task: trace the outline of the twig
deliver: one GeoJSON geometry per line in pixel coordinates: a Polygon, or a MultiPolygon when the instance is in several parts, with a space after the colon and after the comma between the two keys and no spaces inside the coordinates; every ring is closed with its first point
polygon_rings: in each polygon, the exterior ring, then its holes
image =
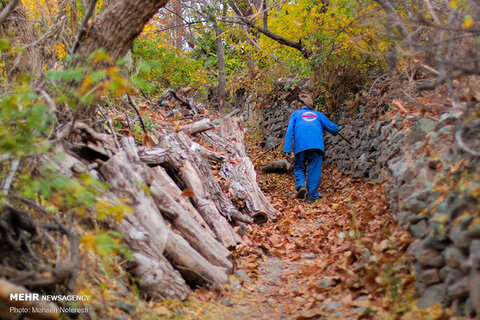
{"type": "Polygon", "coordinates": [[[13,179],[14,176],[18,168],[20,162],[18,158],[16,158],[12,160],[11,165],[11,169],[8,175],[5,180],[4,184],[2,188],[2,191],[5,196],[8,195],[9,190],[11,186],[13,179]]]}
{"type": "Polygon", "coordinates": [[[142,116],[141,116],[137,107],[129,95],[127,93],[127,98],[129,103],[133,109],[134,109],[138,116],[140,120],[141,125],[145,134],[147,134],[146,128],[144,124],[142,116]]]}
{"type": "Polygon", "coordinates": [[[456,132],[455,137],[458,144],[461,149],[471,155],[476,157],[480,157],[480,152],[475,151],[470,148],[470,147],[466,145],[464,141],[463,142],[462,134],[465,128],[462,128],[456,132]]]}
{"type": "Polygon", "coordinates": [[[190,109],[196,114],[197,113],[194,109],[190,103],[182,99],[178,96],[174,90],[170,89],[168,91],[172,96],[174,98],[186,106],[190,109]]]}
{"type": "Polygon", "coordinates": [[[112,133],[114,140],[115,145],[119,151],[121,149],[119,145],[117,140],[117,136],[115,131],[112,125],[110,117],[107,117],[103,111],[102,111],[100,107],[98,109],[102,115],[106,120],[112,133]]]}
{"type": "Polygon", "coordinates": [[[252,160],[254,161],[258,160],[261,157],[266,154],[280,145],[280,143],[277,143],[259,155],[254,159],[252,160]]]}
{"type": "Polygon", "coordinates": [[[80,40],[86,32],[87,24],[93,12],[96,5],[97,0],[90,0],[89,7],[82,22],[77,36],[75,40],[75,42],[72,48],[72,55],[77,50],[80,43],[80,40]]]}
{"type": "Polygon", "coordinates": [[[15,8],[19,1],[20,0],[11,0],[5,7],[0,14],[0,26],[3,22],[11,12],[15,8]]]}
{"type": "Polygon", "coordinates": [[[352,145],[352,143],[346,138],[342,135],[343,134],[338,133],[339,136],[350,145],[352,145]]]}

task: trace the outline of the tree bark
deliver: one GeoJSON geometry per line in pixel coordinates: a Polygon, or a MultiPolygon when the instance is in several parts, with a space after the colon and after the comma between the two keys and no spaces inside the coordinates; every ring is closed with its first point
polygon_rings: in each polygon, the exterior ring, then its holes
{"type": "Polygon", "coordinates": [[[219,26],[217,21],[215,19],[213,22],[216,38],[217,65],[218,69],[218,84],[217,91],[219,103],[219,108],[222,109],[225,103],[226,95],[226,73],[225,58],[223,42],[222,34],[223,32],[219,26]]]}
{"type": "Polygon", "coordinates": [[[14,7],[15,2],[11,4],[11,8],[7,8],[9,3],[6,1],[0,1],[0,8],[5,15],[4,21],[0,24],[0,37],[8,37],[12,40],[10,45],[17,46],[26,48],[24,53],[19,53],[15,56],[5,59],[5,67],[7,75],[11,82],[16,80],[22,74],[31,74],[38,77],[41,73],[43,62],[42,55],[39,46],[29,46],[29,44],[33,43],[37,38],[36,32],[32,24],[28,21],[24,6],[20,0],[14,7]],[[4,12],[5,8],[9,10],[9,12],[4,12]],[[13,38],[9,35],[14,34],[13,38]]]}
{"type": "Polygon", "coordinates": [[[183,23],[182,5],[181,0],[176,0],[174,1],[175,11],[175,42],[177,50],[182,50],[183,48],[183,36],[184,30],[183,23]]]}
{"type": "Polygon", "coordinates": [[[273,161],[266,163],[262,166],[262,171],[266,173],[283,173],[288,172],[293,170],[293,165],[289,162],[287,160],[283,159],[284,160],[279,160],[273,161]]]}
{"type": "Polygon", "coordinates": [[[123,150],[106,162],[100,169],[101,174],[105,177],[106,181],[115,188],[117,193],[126,195],[131,198],[132,213],[125,216],[120,223],[110,222],[122,234],[123,238],[133,252],[133,257],[136,263],[134,273],[141,279],[140,287],[149,297],[163,299],[178,298],[183,300],[187,298],[190,291],[183,278],[170,264],[163,255],[168,239],[170,231],[167,227],[153,200],[149,197],[141,187],[146,184],[144,177],[145,173],[141,163],[137,162],[123,150]]]}
{"type": "Polygon", "coordinates": [[[115,61],[120,58],[126,55],[128,51],[131,47],[134,39],[141,33],[145,25],[159,9],[166,5],[169,0],[148,0],[140,1],[127,0],[123,1],[116,1],[108,5],[102,13],[95,20],[93,24],[89,29],[84,39],[80,39],[80,44],[78,49],[78,53],[85,54],[89,54],[101,48],[115,61]]]}
{"type": "Polygon", "coordinates": [[[181,195],[181,191],[174,182],[162,167],[151,168],[152,174],[152,182],[151,187],[152,195],[159,209],[176,229],[181,233],[190,244],[193,247],[209,261],[213,264],[223,267],[229,272],[233,272],[233,263],[229,260],[232,256],[231,253],[214,238],[214,234],[186,197],[181,195]],[[169,214],[173,212],[176,214],[169,214]]]}
{"type": "Polygon", "coordinates": [[[213,131],[209,131],[198,134],[210,144],[215,146],[217,150],[224,151],[227,155],[227,160],[220,162],[220,168],[219,173],[223,179],[224,183],[229,184],[227,189],[231,189],[231,201],[236,204],[240,211],[253,218],[255,222],[260,223],[265,222],[266,219],[275,220],[277,216],[277,212],[266,198],[256,182],[256,175],[254,167],[250,159],[247,155],[244,140],[244,131],[241,118],[237,117],[234,117],[221,120],[220,124],[221,130],[220,134],[213,131]]]}

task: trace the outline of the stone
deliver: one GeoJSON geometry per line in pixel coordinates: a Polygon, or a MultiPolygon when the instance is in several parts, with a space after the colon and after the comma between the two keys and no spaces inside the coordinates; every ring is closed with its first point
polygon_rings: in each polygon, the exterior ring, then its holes
{"type": "Polygon", "coordinates": [[[472,304],[478,316],[479,314],[480,316],[480,273],[477,273],[471,276],[470,275],[469,283],[470,285],[469,290],[470,298],[472,302],[472,304]]]}
{"type": "Polygon", "coordinates": [[[442,267],[439,272],[440,279],[443,281],[445,281],[451,269],[450,267],[446,265],[447,266],[442,267]]]}
{"type": "Polygon", "coordinates": [[[455,282],[459,279],[463,277],[463,273],[458,269],[454,269],[450,268],[446,278],[445,281],[445,282],[447,285],[451,284],[455,282]]]}
{"type": "Polygon", "coordinates": [[[473,318],[475,315],[476,314],[475,309],[473,305],[472,299],[470,298],[469,298],[465,301],[464,308],[464,313],[466,317],[473,318]]]}
{"type": "Polygon", "coordinates": [[[429,248],[423,248],[423,249],[419,251],[416,257],[417,260],[420,265],[428,267],[428,266],[433,267],[441,267],[445,264],[445,260],[441,253],[436,250],[429,248]]]}
{"type": "Polygon", "coordinates": [[[425,209],[426,207],[426,203],[417,199],[413,198],[406,201],[405,205],[405,209],[409,210],[415,213],[419,213],[425,209]]]}
{"type": "Polygon", "coordinates": [[[469,227],[469,232],[470,236],[476,238],[480,238],[480,224],[478,224],[472,227],[469,227]]]}
{"type": "Polygon", "coordinates": [[[419,300],[418,305],[419,308],[424,309],[428,308],[433,305],[437,303],[442,303],[444,299],[445,285],[443,284],[438,284],[430,286],[425,290],[425,291],[419,300]]]}
{"type": "Polygon", "coordinates": [[[418,253],[421,248],[422,243],[422,239],[416,239],[408,246],[407,251],[408,255],[415,257],[416,257],[418,253]]]}
{"type": "Polygon", "coordinates": [[[439,270],[435,268],[431,268],[433,269],[427,269],[423,271],[418,275],[417,279],[422,282],[428,285],[434,284],[440,282],[439,270]]]}
{"type": "Polygon", "coordinates": [[[447,293],[450,297],[458,299],[462,299],[467,297],[469,292],[469,284],[468,277],[464,277],[448,285],[447,286],[447,293]]]}
{"type": "Polygon", "coordinates": [[[457,268],[462,264],[460,263],[464,260],[464,256],[460,251],[460,250],[454,247],[450,247],[446,249],[445,254],[446,264],[452,268],[457,268]]]}
{"type": "Polygon", "coordinates": [[[325,288],[332,287],[336,285],[336,281],[331,277],[327,276],[323,278],[316,284],[317,288],[325,288]]]}
{"type": "Polygon", "coordinates": [[[478,239],[474,239],[476,240],[472,240],[469,247],[469,253],[472,254],[480,251],[480,240],[478,239]]]}
{"type": "Polygon", "coordinates": [[[405,144],[412,144],[416,142],[424,139],[426,135],[429,131],[433,130],[437,122],[432,120],[426,119],[421,119],[417,121],[413,127],[408,133],[405,139],[405,144]]]}
{"type": "Polygon", "coordinates": [[[337,311],[335,310],[339,308],[343,305],[339,302],[337,301],[333,301],[328,303],[327,304],[325,308],[327,312],[330,312],[337,311]]]}
{"type": "Polygon", "coordinates": [[[410,230],[414,237],[417,238],[422,238],[426,235],[428,231],[427,224],[425,220],[421,220],[421,221],[415,224],[410,226],[410,230]]]}
{"type": "Polygon", "coordinates": [[[446,243],[446,238],[444,234],[439,234],[441,235],[432,236],[428,236],[424,239],[423,243],[423,247],[435,250],[444,250],[448,245],[447,241],[446,243]]]}
{"type": "Polygon", "coordinates": [[[235,272],[235,276],[239,277],[240,278],[245,280],[249,279],[249,277],[243,269],[237,269],[235,272]]]}
{"type": "Polygon", "coordinates": [[[116,306],[120,309],[126,312],[131,315],[132,314],[134,314],[136,310],[136,307],[133,305],[120,300],[116,300],[115,303],[116,306]]]}
{"type": "Polygon", "coordinates": [[[234,305],[234,303],[229,300],[225,299],[222,299],[220,302],[221,304],[226,306],[229,307],[233,307],[234,305]]]}
{"type": "Polygon", "coordinates": [[[455,245],[455,246],[461,250],[468,250],[469,248],[470,243],[471,239],[468,231],[466,230],[462,230],[460,226],[453,226],[450,231],[449,233],[449,237],[455,245]]]}

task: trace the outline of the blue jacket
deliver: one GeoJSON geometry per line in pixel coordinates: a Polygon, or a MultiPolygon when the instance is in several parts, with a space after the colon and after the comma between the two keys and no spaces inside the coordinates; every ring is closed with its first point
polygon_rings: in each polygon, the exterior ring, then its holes
{"type": "Polygon", "coordinates": [[[337,135],[339,131],[339,127],[328,119],[325,115],[320,112],[312,110],[305,106],[298,110],[294,111],[291,116],[289,122],[285,138],[284,152],[288,153],[291,152],[294,137],[295,137],[294,150],[294,154],[310,149],[318,149],[324,152],[323,128],[333,135],[337,135]]]}

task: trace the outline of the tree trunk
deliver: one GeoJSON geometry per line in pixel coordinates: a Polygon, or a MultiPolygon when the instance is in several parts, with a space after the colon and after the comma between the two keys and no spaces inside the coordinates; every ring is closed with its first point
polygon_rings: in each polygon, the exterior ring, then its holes
{"type": "Polygon", "coordinates": [[[183,38],[184,30],[183,23],[182,5],[181,0],[176,0],[174,1],[175,9],[175,41],[177,50],[182,50],[183,48],[183,38]]]}
{"type": "MultiPolygon", "coordinates": [[[[25,9],[21,1],[19,1],[13,8],[0,25],[0,38],[8,37],[12,40],[10,45],[18,46],[26,48],[24,53],[19,53],[4,60],[5,64],[6,73],[11,82],[16,81],[21,74],[31,74],[38,77],[41,73],[43,61],[39,46],[28,46],[37,39],[36,32],[33,26],[29,21],[26,14],[25,9]],[[14,35],[12,39],[10,33],[14,35]]],[[[8,5],[8,1],[0,1],[0,10],[4,10],[8,5]]]]}
{"type": "Polygon", "coordinates": [[[283,159],[284,160],[279,160],[273,161],[266,163],[262,166],[262,171],[266,173],[283,173],[288,172],[293,170],[293,165],[289,162],[287,160],[283,159]]]}
{"type": "Polygon", "coordinates": [[[241,123],[241,118],[235,117],[220,120],[221,128],[221,132],[208,131],[198,134],[218,150],[226,153],[228,159],[233,159],[220,162],[220,168],[219,173],[223,179],[224,183],[228,185],[227,189],[231,189],[231,201],[236,204],[240,211],[244,212],[258,223],[266,222],[266,219],[276,220],[277,212],[266,198],[256,182],[256,173],[253,165],[250,159],[247,155],[244,140],[244,129],[241,123]]]}
{"type": "Polygon", "coordinates": [[[164,169],[160,167],[152,168],[152,182],[151,186],[152,196],[162,212],[170,222],[200,254],[213,264],[226,268],[228,272],[233,272],[233,263],[229,260],[232,256],[231,253],[214,238],[214,234],[202,218],[191,204],[188,197],[182,196],[180,190],[164,169]],[[169,214],[173,212],[176,214],[169,214]]]}
{"type": "Polygon", "coordinates": [[[234,248],[240,240],[238,236],[230,225],[225,219],[243,215],[232,206],[224,205],[220,206],[224,208],[228,207],[228,211],[220,211],[212,197],[216,197],[219,193],[223,193],[211,171],[210,165],[199,153],[195,151],[196,144],[193,144],[183,132],[178,133],[166,137],[160,141],[159,145],[167,151],[167,165],[171,171],[176,175],[176,182],[192,191],[192,200],[197,210],[209,225],[216,235],[219,241],[227,248],[234,248]]]}
{"type": "Polygon", "coordinates": [[[123,150],[108,160],[100,169],[101,174],[105,177],[106,181],[115,188],[117,193],[126,195],[132,200],[130,205],[134,212],[126,215],[120,223],[113,222],[113,227],[119,231],[132,252],[136,265],[134,272],[141,280],[140,287],[149,297],[164,299],[175,298],[186,299],[190,291],[184,280],[165,258],[163,253],[168,241],[169,231],[153,200],[149,197],[141,187],[145,182],[143,177],[145,173],[141,164],[137,162],[123,150]]]}
{"type": "Polygon", "coordinates": [[[216,39],[217,64],[218,70],[218,83],[217,92],[218,96],[219,108],[222,109],[225,103],[226,95],[226,75],[225,58],[223,42],[222,35],[223,32],[219,26],[217,21],[215,19],[213,22],[215,31],[216,39]]]}
{"type": "Polygon", "coordinates": [[[138,1],[127,0],[123,1],[116,1],[108,5],[106,9],[97,17],[93,24],[89,29],[85,38],[81,40],[77,53],[89,54],[101,48],[115,61],[120,58],[126,55],[129,49],[131,49],[133,41],[142,31],[145,25],[161,7],[165,6],[168,0],[150,0],[138,1]]]}

